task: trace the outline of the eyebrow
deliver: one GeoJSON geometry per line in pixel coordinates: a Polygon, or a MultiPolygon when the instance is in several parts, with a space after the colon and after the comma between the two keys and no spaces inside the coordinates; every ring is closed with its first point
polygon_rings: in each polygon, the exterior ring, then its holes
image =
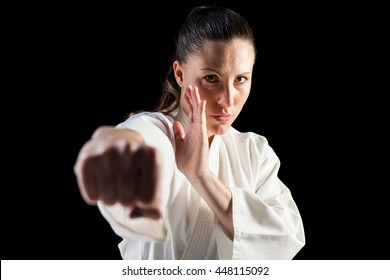
{"type": "MultiPolygon", "coordinates": [[[[211,68],[203,68],[200,70],[204,71],[205,70],[214,72],[221,76],[225,76],[223,74],[216,70],[211,68]]],[[[244,72],[246,73],[242,73],[236,76],[238,76],[252,73],[250,72],[244,72]]]]}

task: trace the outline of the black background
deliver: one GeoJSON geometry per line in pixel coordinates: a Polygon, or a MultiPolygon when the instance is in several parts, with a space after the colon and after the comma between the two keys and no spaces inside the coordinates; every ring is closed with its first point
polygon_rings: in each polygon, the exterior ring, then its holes
{"type": "Polygon", "coordinates": [[[123,6],[112,4],[52,4],[10,7],[8,12],[12,15],[6,23],[5,57],[7,61],[3,103],[3,147],[2,220],[1,259],[120,259],[117,237],[95,207],[86,205],[80,196],[73,171],[73,166],[79,150],[98,125],[120,123],[130,111],[142,109],[152,109],[159,97],[161,84],[173,53],[173,38],[191,7],[197,4],[216,4],[230,7],[241,13],[250,23],[255,34],[258,52],[250,98],[233,126],[241,131],[252,131],[266,136],[281,160],[280,177],[291,190],[304,220],[307,243],[295,259],[388,259],[389,242],[387,189],[389,184],[384,177],[388,166],[385,145],[387,105],[381,98],[386,91],[377,85],[385,77],[378,69],[378,51],[382,38],[374,32],[381,18],[371,20],[372,12],[368,7],[336,4],[265,4],[202,2],[186,2],[158,6],[148,3],[123,6]]]}

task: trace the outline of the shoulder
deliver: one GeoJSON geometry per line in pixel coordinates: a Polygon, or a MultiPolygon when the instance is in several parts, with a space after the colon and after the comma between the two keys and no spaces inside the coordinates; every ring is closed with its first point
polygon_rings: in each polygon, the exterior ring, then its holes
{"type": "Polygon", "coordinates": [[[173,129],[173,122],[174,120],[172,116],[164,114],[160,112],[153,112],[145,111],[130,116],[124,121],[116,126],[119,128],[125,128],[138,130],[139,129],[153,128],[158,129],[165,133],[165,134],[170,135],[173,129]]]}
{"type": "Polygon", "coordinates": [[[221,137],[225,141],[232,141],[236,145],[239,147],[252,150],[254,149],[260,152],[264,152],[265,150],[269,148],[269,143],[266,137],[262,135],[252,132],[241,132],[236,129],[232,127],[227,131],[227,133],[221,137]]]}
{"type": "Polygon", "coordinates": [[[126,120],[121,123],[118,124],[118,127],[125,128],[129,125],[133,124],[134,123],[150,123],[154,124],[159,125],[163,124],[168,125],[173,123],[173,119],[172,117],[168,115],[164,115],[163,113],[159,112],[153,112],[146,111],[138,113],[137,113],[128,117],[126,120]]]}
{"type": "Polygon", "coordinates": [[[153,142],[154,140],[158,141],[162,140],[166,136],[172,144],[174,140],[173,129],[173,123],[174,119],[170,115],[166,115],[160,112],[153,112],[145,111],[129,116],[126,120],[116,126],[119,128],[135,130],[143,136],[144,140],[148,139],[153,142]]]}
{"type": "Polygon", "coordinates": [[[222,138],[224,143],[228,148],[227,150],[236,154],[238,158],[243,161],[249,161],[248,166],[252,166],[253,169],[259,170],[259,174],[261,173],[260,170],[264,168],[264,166],[269,166],[271,169],[280,165],[280,161],[278,156],[270,145],[266,137],[262,135],[252,132],[240,132],[233,128],[231,128],[222,138]]]}

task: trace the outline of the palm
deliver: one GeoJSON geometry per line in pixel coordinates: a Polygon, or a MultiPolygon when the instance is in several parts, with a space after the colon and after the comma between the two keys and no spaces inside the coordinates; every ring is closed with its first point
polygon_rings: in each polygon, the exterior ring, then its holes
{"type": "Polygon", "coordinates": [[[180,123],[176,122],[175,125],[176,147],[176,162],[179,169],[188,177],[198,176],[208,169],[208,145],[207,130],[205,118],[205,108],[206,104],[205,101],[201,101],[197,88],[189,87],[186,92],[186,101],[189,105],[190,111],[188,115],[189,121],[185,131],[180,123]]]}

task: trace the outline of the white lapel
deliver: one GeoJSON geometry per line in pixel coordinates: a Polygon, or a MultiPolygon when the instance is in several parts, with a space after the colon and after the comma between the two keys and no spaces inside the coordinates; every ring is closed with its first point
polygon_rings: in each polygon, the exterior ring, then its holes
{"type": "MultiPolygon", "coordinates": [[[[199,195],[199,201],[197,213],[195,222],[192,229],[186,246],[181,259],[186,260],[184,259],[190,260],[205,259],[206,253],[207,253],[210,241],[213,235],[214,227],[214,215],[208,206],[199,195]]],[[[215,175],[218,176],[219,162],[219,136],[215,135],[209,153],[209,164],[210,168],[215,175]]]]}

